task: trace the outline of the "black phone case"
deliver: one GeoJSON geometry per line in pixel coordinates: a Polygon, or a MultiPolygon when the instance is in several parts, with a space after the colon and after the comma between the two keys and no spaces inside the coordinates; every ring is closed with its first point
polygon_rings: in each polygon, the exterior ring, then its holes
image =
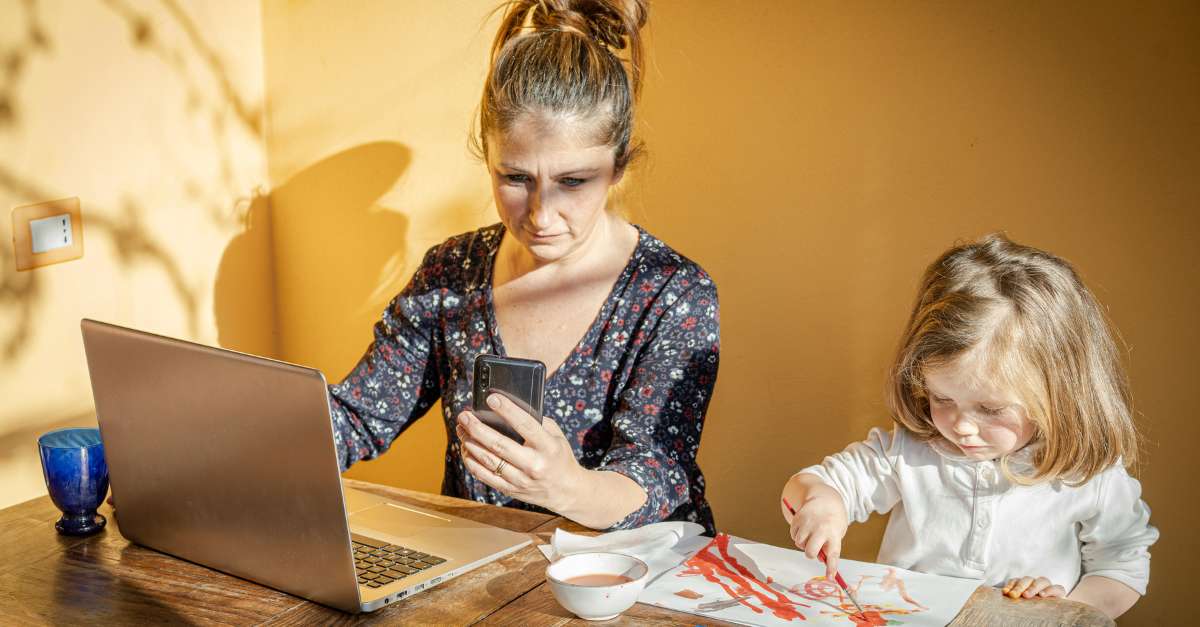
{"type": "Polygon", "coordinates": [[[490,393],[500,393],[540,421],[543,415],[543,388],[545,376],[545,365],[540,361],[481,354],[474,360],[472,386],[472,411],[481,421],[523,445],[524,439],[510,428],[507,422],[487,406],[486,399],[490,393]]]}

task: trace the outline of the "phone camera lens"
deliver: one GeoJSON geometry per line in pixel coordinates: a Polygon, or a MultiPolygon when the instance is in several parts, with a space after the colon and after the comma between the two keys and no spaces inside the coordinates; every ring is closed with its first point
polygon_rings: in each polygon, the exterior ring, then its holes
{"type": "Polygon", "coordinates": [[[480,377],[483,387],[487,387],[490,381],[490,368],[484,366],[481,371],[481,375],[480,377]]]}

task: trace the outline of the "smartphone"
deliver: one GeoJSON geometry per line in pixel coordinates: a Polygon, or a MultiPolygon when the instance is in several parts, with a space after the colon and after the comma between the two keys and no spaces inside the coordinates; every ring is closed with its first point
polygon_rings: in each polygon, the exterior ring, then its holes
{"type": "Polygon", "coordinates": [[[541,361],[506,357],[482,353],[475,358],[473,369],[473,391],[472,406],[473,412],[481,421],[519,443],[524,444],[523,438],[514,431],[503,418],[488,407],[486,400],[489,394],[496,393],[503,395],[540,422],[543,415],[543,389],[546,367],[541,361]]]}

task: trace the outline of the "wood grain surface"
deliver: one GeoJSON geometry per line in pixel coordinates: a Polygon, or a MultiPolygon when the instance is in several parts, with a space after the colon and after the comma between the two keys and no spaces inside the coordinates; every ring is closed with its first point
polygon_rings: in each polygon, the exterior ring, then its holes
{"type": "Polygon", "coordinates": [[[1001,595],[998,589],[990,587],[979,587],[952,623],[952,627],[981,627],[991,625],[1003,625],[1007,627],[1040,627],[1063,626],[1111,627],[1116,624],[1101,611],[1089,605],[1063,599],[1029,599],[1013,600],[1001,595]]]}
{"type": "MultiPolygon", "coordinates": [[[[728,625],[700,617],[639,604],[614,620],[598,624],[577,619],[557,604],[545,582],[546,561],[534,545],[371,614],[350,615],[130,543],[119,534],[119,524],[110,506],[100,508],[109,523],[103,532],[83,539],[58,536],[52,525],[61,515],[46,496],[0,510],[0,624],[48,624],[346,625],[362,623],[464,625],[728,625]]],[[[1016,601],[1003,598],[995,588],[980,587],[952,624],[958,627],[1002,625],[1045,627],[1056,625],[1112,626],[1113,622],[1089,606],[1062,600],[1016,601]]],[[[590,531],[564,518],[346,479],[346,486],[530,535],[538,544],[547,542],[555,529],[586,533],[590,531]]]]}

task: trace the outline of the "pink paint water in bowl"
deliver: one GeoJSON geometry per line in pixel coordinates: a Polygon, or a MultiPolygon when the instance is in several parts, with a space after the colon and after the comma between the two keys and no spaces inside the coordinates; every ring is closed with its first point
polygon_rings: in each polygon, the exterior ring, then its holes
{"type": "Polygon", "coordinates": [[[575,553],[560,558],[546,568],[546,576],[553,594],[560,605],[582,619],[599,621],[615,618],[634,604],[638,596],[647,583],[649,571],[648,566],[640,559],[622,554],[602,552],[575,553]]]}

